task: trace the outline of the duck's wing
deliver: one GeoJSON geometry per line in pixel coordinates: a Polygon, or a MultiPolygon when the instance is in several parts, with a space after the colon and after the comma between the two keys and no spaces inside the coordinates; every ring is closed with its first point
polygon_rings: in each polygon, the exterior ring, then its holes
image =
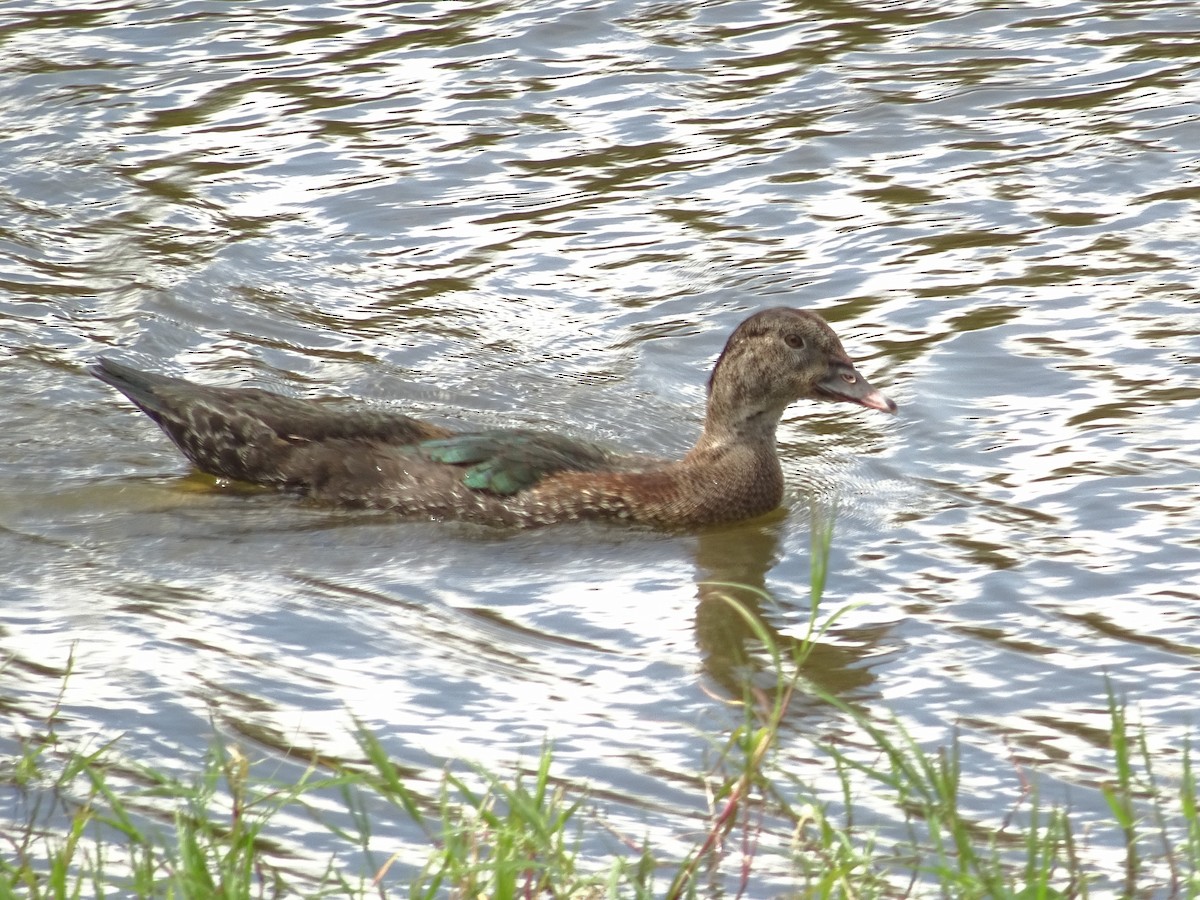
{"type": "Polygon", "coordinates": [[[619,467],[618,457],[594,444],[527,430],[495,430],[456,434],[442,427],[387,410],[339,406],[281,396],[255,389],[209,387],[178,378],[146,372],[103,358],[89,371],[121,392],[155,421],[192,463],[211,475],[262,484],[287,485],[341,502],[376,505],[395,495],[392,505],[424,509],[431,504],[413,497],[419,494],[455,493],[455,486],[500,497],[516,494],[559,472],[609,470],[619,467]]]}
{"type": "Polygon", "coordinates": [[[567,471],[608,471],[618,466],[618,457],[598,445],[550,434],[526,430],[489,430],[424,441],[416,446],[415,450],[430,461],[463,468],[462,483],[469,488],[501,495],[511,495],[534,486],[543,479],[555,473],[567,471]]]}

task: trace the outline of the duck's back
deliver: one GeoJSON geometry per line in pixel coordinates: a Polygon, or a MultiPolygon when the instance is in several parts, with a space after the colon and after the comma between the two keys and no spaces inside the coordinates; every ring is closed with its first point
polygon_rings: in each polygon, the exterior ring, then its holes
{"type": "Polygon", "coordinates": [[[145,372],[103,358],[89,370],[96,377],[119,390],[156,422],[193,464],[211,475],[259,484],[298,485],[303,479],[303,470],[315,465],[314,451],[322,448],[331,461],[354,445],[409,445],[423,440],[448,437],[451,431],[395,412],[361,408],[348,408],[289,398],[261,390],[202,386],[182,379],[145,372]]]}
{"type": "MultiPolygon", "coordinates": [[[[509,524],[531,524],[549,521],[550,508],[535,499],[536,487],[559,473],[594,473],[621,468],[620,458],[595,445],[558,436],[523,430],[496,430],[460,433],[395,412],[293,399],[256,389],[218,388],[142,371],[103,358],[90,372],[120,391],[157,423],[195,467],[217,477],[288,488],[336,505],[391,509],[401,513],[509,524]]],[[[572,515],[562,503],[554,507],[556,518],[580,518],[584,506],[575,502],[572,515]]]]}

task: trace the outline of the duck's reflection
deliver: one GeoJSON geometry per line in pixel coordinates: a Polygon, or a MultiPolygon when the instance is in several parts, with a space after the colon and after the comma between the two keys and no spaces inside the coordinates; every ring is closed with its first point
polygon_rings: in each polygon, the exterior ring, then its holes
{"type": "MultiPolygon", "coordinates": [[[[786,660],[802,649],[804,626],[799,618],[793,635],[779,631],[779,618],[763,610],[776,602],[766,586],[766,575],[778,561],[785,516],[774,519],[707,531],[699,535],[697,550],[697,579],[698,601],[695,623],[696,636],[706,673],[731,695],[741,697],[760,672],[772,665],[747,615],[765,631],[786,660]]],[[[861,701],[874,676],[864,661],[891,626],[881,625],[850,628],[835,628],[836,644],[817,638],[807,650],[803,668],[804,678],[817,690],[850,702],[861,701]]],[[[769,680],[773,681],[775,672],[768,672],[769,680]]],[[[808,594],[803,587],[797,593],[808,594]]]]}

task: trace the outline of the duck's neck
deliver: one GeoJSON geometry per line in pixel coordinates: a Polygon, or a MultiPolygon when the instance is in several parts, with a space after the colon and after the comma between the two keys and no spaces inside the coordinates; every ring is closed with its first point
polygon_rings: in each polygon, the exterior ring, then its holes
{"type": "Polygon", "coordinates": [[[775,454],[777,427],[784,410],[785,406],[750,405],[724,382],[711,384],[707,401],[704,428],[694,451],[714,450],[729,446],[740,446],[775,454]]]}
{"type": "Polygon", "coordinates": [[[698,500],[695,504],[700,509],[725,510],[727,518],[748,518],[768,512],[779,505],[783,496],[783,473],[776,446],[776,431],[782,410],[753,411],[739,406],[730,415],[730,407],[715,406],[710,398],[704,429],[695,447],[672,469],[698,500]]]}

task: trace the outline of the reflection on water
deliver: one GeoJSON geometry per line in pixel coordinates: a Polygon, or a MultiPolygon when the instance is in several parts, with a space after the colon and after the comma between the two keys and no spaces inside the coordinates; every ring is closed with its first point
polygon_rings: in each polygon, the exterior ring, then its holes
{"type": "Polygon", "coordinates": [[[782,608],[786,617],[786,605],[771,595],[767,583],[768,572],[778,563],[785,520],[777,520],[764,525],[755,523],[701,533],[697,538],[697,605],[695,615],[696,640],[705,673],[734,698],[745,692],[745,686],[758,680],[749,674],[766,662],[765,686],[769,688],[777,678],[773,663],[762,652],[761,636],[764,632],[784,660],[803,656],[807,681],[820,692],[846,699],[858,699],[872,678],[863,658],[879,645],[888,630],[887,624],[837,630],[837,644],[823,642],[816,627],[810,636],[807,626],[797,635],[785,633],[771,616],[782,608]]]}
{"type": "MultiPolygon", "coordinates": [[[[1156,756],[1171,761],[1196,720],[1198,630],[1195,323],[1200,42],[1191,2],[1019,4],[772,3],[295,4],[105,3],[71,10],[49,0],[1,10],[0,383],[5,452],[0,454],[1,702],[13,734],[36,730],[63,690],[63,735],[120,740],[128,757],[180,771],[205,751],[213,724],[263,752],[357,759],[352,716],[376,729],[398,767],[431,780],[449,758],[517,767],[552,736],[567,784],[591,786],[615,828],[670,846],[702,822],[703,729],[720,733],[741,717],[725,704],[763,664],[746,624],[712,583],[736,581],[759,591],[728,591],[786,645],[808,628],[809,510],[839,509],[823,617],[842,611],[809,660],[810,681],[881,720],[895,714],[929,747],[962,733],[963,776],[980,822],[1000,821],[1016,763],[1036,768],[1044,801],[1067,797],[1082,821],[1106,814],[1095,786],[1108,770],[1105,675],[1139,712],[1156,756]],[[173,449],[82,372],[104,350],[213,383],[263,386],[298,396],[349,395],[456,422],[556,428],[650,453],[678,453],[696,432],[705,376],[725,334],[751,309],[782,303],[824,311],[870,379],[901,403],[900,419],[798,405],[780,431],[790,493],[786,516],[695,536],[585,527],[523,535],[330,511],[187,478],[173,449]]],[[[798,779],[823,784],[809,738],[874,752],[835,709],[797,702],[782,763],[798,779]]],[[[1092,833],[1097,871],[1120,875],[1108,852],[1120,836],[1092,833]]],[[[422,839],[387,819],[415,865],[422,839]]]]}

